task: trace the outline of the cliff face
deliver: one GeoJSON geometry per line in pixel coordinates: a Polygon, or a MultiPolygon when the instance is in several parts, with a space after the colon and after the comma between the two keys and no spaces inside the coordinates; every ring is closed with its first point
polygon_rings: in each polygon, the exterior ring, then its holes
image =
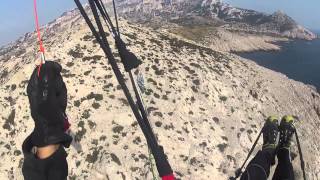
{"type": "Polygon", "coordinates": [[[270,15],[252,10],[237,8],[230,5],[219,0],[147,0],[119,0],[117,3],[122,13],[126,16],[136,20],[145,21],[149,21],[156,17],[160,17],[168,21],[175,19],[183,18],[193,16],[199,16],[204,17],[213,22],[220,22],[221,25],[228,26],[227,30],[234,30],[255,33],[259,33],[270,34],[274,36],[280,36],[284,37],[311,40],[316,38],[316,35],[307,29],[298,24],[290,17],[280,11],[270,15]]]}
{"type": "MultiPolygon", "coordinates": [[[[299,116],[301,120],[296,124],[304,152],[308,177],[312,179],[320,179],[320,133],[318,129],[320,122],[320,95],[313,89],[301,83],[289,79],[283,75],[266,69],[232,54],[222,53],[198,45],[191,41],[162,30],[158,30],[122,20],[119,27],[123,30],[123,36],[131,49],[144,61],[139,70],[144,77],[146,88],[146,92],[143,97],[150,113],[151,124],[165,150],[178,178],[202,180],[213,179],[227,179],[244,160],[266,117],[275,114],[279,115],[292,114],[299,116]]],[[[47,59],[51,58],[63,65],[63,76],[69,92],[68,113],[72,125],[71,130],[75,140],[68,152],[69,169],[70,179],[152,179],[152,174],[149,168],[148,152],[145,140],[106,59],[81,17],[76,11],[72,11],[45,27],[44,44],[47,50],[47,59]]],[[[26,85],[34,66],[36,50],[36,33],[28,33],[26,36],[0,51],[0,112],[0,124],[2,129],[0,133],[0,179],[22,179],[21,170],[23,159],[21,152],[21,145],[25,137],[32,132],[33,124],[30,114],[26,92],[26,85]]],[[[301,179],[298,157],[293,162],[297,179],[301,179]]],[[[293,152],[298,152],[294,147],[293,152]]]]}

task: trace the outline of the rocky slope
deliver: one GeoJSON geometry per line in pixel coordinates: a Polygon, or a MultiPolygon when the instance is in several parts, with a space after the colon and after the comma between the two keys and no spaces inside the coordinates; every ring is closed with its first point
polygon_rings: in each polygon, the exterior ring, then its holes
{"type": "MultiPolygon", "coordinates": [[[[125,40],[129,46],[144,62],[138,70],[144,76],[147,90],[143,97],[150,113],[151,122],[158,137],[166,152],[178,179],[204,180],[213,179],[226,179],[242,163],[267,115],[276,114],[280,115],[289,114],[299,115],[301,121],[296,124],[304,151],[307,171],[309,179],[320,179],[320,133],[318,129],[320,122],[320,95],[313,89],[301,83],[289,79],[283,75],[269,70],[231,54],[218,52],[198,45],[194,42],[160,29],[159,30],[121,20],[120,24],[125,40]]],[[[64,66],[63,75],[69,91],[68,113],[72,124],[72,133],[75,139],[68,153],[70,179],[152,179],[146,143],[111,69],[97,43],[92,36],[83,20],[75,10],[44,27],[44,41],[48,56],[64,66]]],[[[37,46],[35,33],[28,33],[26,36],[0,51],[0,124],[2,128],[0,132],[0,179],[22,179],[21,172],[22,157],[21,148],[22,141],[32,130],[33,122],[30,116],[26,94],[26,83],[33,69],[37,46]]],[[[301,172],[299,168],[299,160],[295,157],[294,166],[297,179],[301,179],[301,172]]]]}
{"type": "MultiPolygon", "coordinates": [[[[219,0],[118,0],[116,2],[121,15],[134,22],[146,23],[157,28],[170,29],[171,32],[188,39],[183,35],[192,33],[192,36],[196,36],[199,43],[219,51],[232,52],[238,52],[262,50],[266,51],[282,49],[274,42],[285,41],[289,40],[286,38],[295,39],[302,39],[311,40],[317,37],[315,34],[298,24],[291,18],[279,10],[273,14],[268,14],[246,9],[238,8],[232,6],[219,0]]],[[[106,4],[111,0],[105,0],[106,4]]]]}
{"type": "Polygon", "coordinates": [[[141,20],[146,21],[159,17],[170,21],[187,17],[195,17],[197,16],[204,17],[209,20],[216,23],[220,23],[220,25],[225,27],[225,29],[235,31],[233,30],[255,33],[262,33],[277,36],[281,36],[291,38],[296,38],[310,40],[316,38],[316,35],[307,29],[298,24],[290,17],[280,11],[270,15],[252,10],[237,8],[230,5],[219,0],[118,0],[117,3],[122,13],[128,17],[141,20]]]}
{"type": "MultiPolygon", "coordinates": [[[[193,26],[195,25],[188,26],[180,25],[174,25],[167,27],[161,27],[162,30],[169,32],[183,38],[185,38],[202,45],[213,49],[218,51],[229,52],[240,52],[265,51],[277,51],[282,49],[278,42],[284,41],[288,41],[290,39],[279,37],[275,37],[267,35],[261,34],[254,34],[236,31],[226,31],[225,29],[218,27],[212,27],[207,25],[193,26]]],[[[186,22],[190,21],[189,19],[184,21],[186,22]]]]}

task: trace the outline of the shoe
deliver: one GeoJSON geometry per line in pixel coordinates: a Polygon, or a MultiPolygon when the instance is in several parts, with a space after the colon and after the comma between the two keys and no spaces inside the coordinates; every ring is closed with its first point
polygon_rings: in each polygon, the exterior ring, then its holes
{"type": "Polygon", "coordinates": [[[280,149],[284,148],[289,150],[292,143],[292,138],[295,131],[294,122],[294,117],[292,116],[287,115],[282,118],[279,128],[280,132],[280,135],[278,147],[280,149]]]}
{"type": "Polygon", "coordinates": [[[278,118],[274,116],[269,116],[271,117],[268,117],[265,123],[262,131],[263,133],[263,145],[262,149],[264,150],[265,149],[275,150],[277,146],[277,140],[279,132],[279,129],[278,118]]]}

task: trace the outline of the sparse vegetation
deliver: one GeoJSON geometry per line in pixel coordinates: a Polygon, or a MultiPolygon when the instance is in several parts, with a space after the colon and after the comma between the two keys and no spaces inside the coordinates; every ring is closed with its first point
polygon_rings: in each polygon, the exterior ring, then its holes
{"type": "Polygon", "coordinates": [[[5,78],[7,77],[9,73],[7,69],[4,69],[4,71],[3,69],[1,73],[0,71],[0,79],[5,78]]]}
{"type": "Polygon", "coordinates": [[[224,102],[227,101],[228,97],[226,96],[220,96],[219,99],[224,102]]]}
{"type": "Polygon", "coordinates": [[[93,108],[95,109],[99,109],[100,108],[100,104],[96,102],[95,101],[92,105],[93,108]]]}
{"type": "Polygon", "coordinates": [[[153,114],[154,116],[158,116],[162,118],[163,116],[164,115],[160,112],[154,112],[153,114]]]}
{"type": "Polygon", "coordinates": [[[140,137],[136,137],[133,141],[133,143],[138,145],[139,144],[141,143],[141,138],[140,137]]]}
{"type": "Polygon", "coordinates": [[[218,148],[221,153],[225,153],[224,152],[228,145],[224,143],[222,144],[217,145],[218,148]]]}
{"type": "Polygon", "coordinates": [[[94,150],[89,152],[92,152],[92,154],[88,154],[86,158],[86,161],[89,163],[95,163],[98,159],[99,151],[96,149],[92,149],[94,150]]]}
{"type": "Polygon", "coordinates": [[[73,62],[69,62],[65,65],[68,67],[71,67],[75,64],[73,62]]]}
{"type": "Polygon", "coordinates": [[[113,153],[110,154],[112,161],[113,161],[120,166],[122,165],[118,157],[113,153]]]}
{"type": "Polygon", "coordinates": [[[162,122],[158,121],[155,123],[156,127],[161,127],[162,126],[162,122]]]}
{"type": "Polygon", "coordinates": [[[75,100],[77,101],[74,101],[74,106],[79,107],[81,103],[79,100],[75,100]]]}
{"type": "Polygon", "coordinates": [[[80,142],[83,137],[86,133],[87,131],[84,126],[84,121],[81,120],[78,124],[78,127],[81,128],[80,130],[76,132],[75,137],[75,141],[80,142]]]}
{"type": "Polygon", "coordinates": [[[88,119],[90,116],[90,110],[85,110],[82,115],[81,117],[85,119],[88,119]]]}
{"type": "Polygon", "coordinates": [[[100,55],[95,55],[93,56],[87,56],[82,58],[82,61],[86,62],[84,61],[88,61],[95,60],[93,61],[100,60],[104,57],[100,55]]]}
{"type": "Polygon", "coordinates": [[[129,106],[129,104],[127,100],[128,99],[120,98],[119,99],[119,100],[123,105],[128,106],[129,106]]]}
{"type": "Polygon", "coordinates": [[[83,73],[85,74],[83,75],[88,76],[91,72],[91,70],[89,70],[83,73]]]}
{"type": "Polygon", "coordinates": [[[68,53],[68,55],[69,55],[75,58],[82,58],[84,54],[81,52],[81,49],[79,44],[76,44],[78,45],[74,48],[76,49],[70,49],[68,53]]]}
{"type": "Polygon", "coordinates": [[[86,96],[87,100],[94,99],[97,101],[99,101],[103,100],[103,95],[101,94],[96,94],[92,92],[88,95],[87,94],[87,98],[86,96]]]}
{"type": "Polygon", "coordinates": [[[5,122],[3,126],[3,128],[8,130],[10,131],[12,130],[12,126],[16,125],[15,124],[14,120],[15,120],[16,111],[13,109],[8,117],[5,121],[5,122]]]}
{"type": "Polygon", "coordinates": [[[85,41],[91,41],[96,38],[92,35],[85,35],[82,39],[85,41]]]}
{"type": "Polygon", "coordinates": [[[88,120],[88,124],[90,129],[92,129],[96,127],[96,123],[90,120],[88,120]]]}
{"type": "Polygon", "coordinates": [[[123,132],[124,127],[120,125],[118,125],[114,127],[113,126],[112,130],[115,134],[116,133],[120,134],[121,132],[122,130],[123,132]]]}
{"type": "Polygon", "coordinates": [[[12,84],[11,87],[11,91],[15,91],[17,86],[15,85],[17,84],[12,84]]]}

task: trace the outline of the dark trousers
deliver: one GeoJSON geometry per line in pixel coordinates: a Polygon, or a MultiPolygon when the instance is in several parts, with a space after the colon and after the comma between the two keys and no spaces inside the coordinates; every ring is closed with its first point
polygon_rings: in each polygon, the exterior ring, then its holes
{"type": "MultiPolygon", "coordinates": [[[[270,169],[271,165],[274,160],[273,156],[270,152],[266,151],[259,151],[255,157],[248,165],[245,171],[241,176],[241,180],[267,180],[268,177],[270,173],[270,169]]],[[[288,149],[281,149],[277,152],[278,164],[275,171],[275,172],[273,176],[273,180],[294,180],[293,166],[292,165],[290,157],[290,153],[288,149]]]]}
{"type": "Polygon", "coordinates": [[[40,159],[36,157],[36,155],[31,152],[32,146],[31,148],[31,144],[27,144],[25,140],[24,146],[23,144],[24,157],[24,161],[22,169],[23,175],[25,180],[66,180],[68,175],[68,168],[67,159],[66,161],[67,154],[64,149],[61,145],[58,150],[52,155],[49,157],[45,159],[40,159]]]}

